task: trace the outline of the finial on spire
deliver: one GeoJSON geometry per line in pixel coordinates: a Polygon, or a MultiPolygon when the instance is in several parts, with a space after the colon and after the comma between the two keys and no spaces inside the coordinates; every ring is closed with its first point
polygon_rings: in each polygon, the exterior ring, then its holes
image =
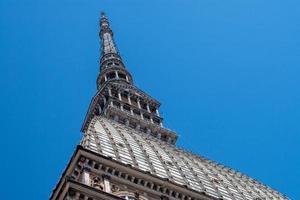
{"type": "Polygon", "coordinates": [[[108,27],[109,27],[108,17],[107,19],[105,12],[101,11],[100,14],[100,21],[99,19],[101,28],[108,27]]]}
{"type": "Polygon", "coordinates": [[[103,11],[101,11],[100,14],[101,18],[106,18],[105,12],[103,11]]]}

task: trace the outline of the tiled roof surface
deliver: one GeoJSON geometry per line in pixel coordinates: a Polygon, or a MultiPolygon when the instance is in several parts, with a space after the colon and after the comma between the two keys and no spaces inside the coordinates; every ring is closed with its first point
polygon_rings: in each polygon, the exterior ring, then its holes
{"type": "Polygon", "coordinates": [[[274,200],[288,199],[288,198],[267,186],[247,176],[215,162],[201,157],[178,148],[174,146],[158,140],[152,137],[126,126],[103,117],[95,117],[90,124],[89,128],[81,142],[83,147],[123,163],[132,165],[132,167],[143,171],[148,172],[161,178],[167,178],[171,181],[181,185],[185,185],[189,188],[200,192],[204,192],[209,196],[230,200],[234,199],[239,200],[273,199],[274,200]]]}

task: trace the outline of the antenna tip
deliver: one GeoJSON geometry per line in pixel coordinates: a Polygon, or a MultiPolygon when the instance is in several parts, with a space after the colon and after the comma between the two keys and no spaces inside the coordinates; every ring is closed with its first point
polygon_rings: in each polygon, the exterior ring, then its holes
{"type": "Polygon", "coordinates": [[[100,14],[101,17],[106,17],[105,12],[101,11],[100,14]]]}

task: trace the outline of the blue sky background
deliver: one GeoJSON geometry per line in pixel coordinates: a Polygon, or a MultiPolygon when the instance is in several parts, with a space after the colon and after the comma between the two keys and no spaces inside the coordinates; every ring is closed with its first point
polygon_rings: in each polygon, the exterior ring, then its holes
{"type": "Polygon", "coordinates": [[[154,0],[148,1],[58,0],[20,1],[14,0],[0,0],[0,78],[1,96],[0,104],[1,138],[0,143],[2,156],[1,173],[1,199],[25,199],[36,200],[47,199],[64,169],[81,137],[80,128],[90,101],[96,90],[95,83],[98,72],[99,45],[98,32],[98,17],[101,10],[106,11],[111,23],[119,49],[137,85],[162,103],[161,111],[167,126],[178,132],[180,136],[178,145],[184,148],[237,169],[265,183],[287,195],[292,199],[300,199],[300,134],[300,77],[300,2],[296,0],[227,0],[174,0],[170,1],[154,0]]]}

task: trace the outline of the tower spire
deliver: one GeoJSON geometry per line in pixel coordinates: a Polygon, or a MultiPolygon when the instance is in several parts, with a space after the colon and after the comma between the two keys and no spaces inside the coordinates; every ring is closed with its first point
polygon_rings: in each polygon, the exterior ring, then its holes
{"type": "Polygon", "coordinates": [[[99,35],[101,42],[101,48],[100,69],[100,73],[97,80],[97,86],[99,90],[103,84],[108,81],[119,82],[124,82],[128,84],[132,84],[132,79],[131,75],[125,68],[125,66],[119,53],[116,45],[113,38],[113,32],[111,28],[110,27],[109,21],[107,17],[104,12],[101,12],[100,23],[100,30],[99,35]]]}
{"type": "Polygon", "coordinates": [[[133,84],[132,77],[126,68],[113,40],[113,33],[107,17],[102,11],[100,21],[100,30],[99,34],[102,45],[102,49],[100,63],[100,72],[97,79],[97,92],[91,103],[83,125],[83,132],[87,130],[88,125],[95,116],[103,116],[112,119],[118,123],[124,124],[129,127],[136,129],[148,135],[156,137],[160,140],[162,140],[171,144],[175,144],[177,137],[176,133],[163,127],[163,119],[159,114],[160,103],[149,95],[138,88],[133,84]]]}
{"type": "Polygon", "coordinates": [[[109,21],[104,12],[101,12],[100,27],[101,27],[99,35],[101,39],[102,43],[102,56],[106,54],[112,53],[119,54],[116,47],[115,43],[113,39],[113,33],[109,25],[109,21]]]}

